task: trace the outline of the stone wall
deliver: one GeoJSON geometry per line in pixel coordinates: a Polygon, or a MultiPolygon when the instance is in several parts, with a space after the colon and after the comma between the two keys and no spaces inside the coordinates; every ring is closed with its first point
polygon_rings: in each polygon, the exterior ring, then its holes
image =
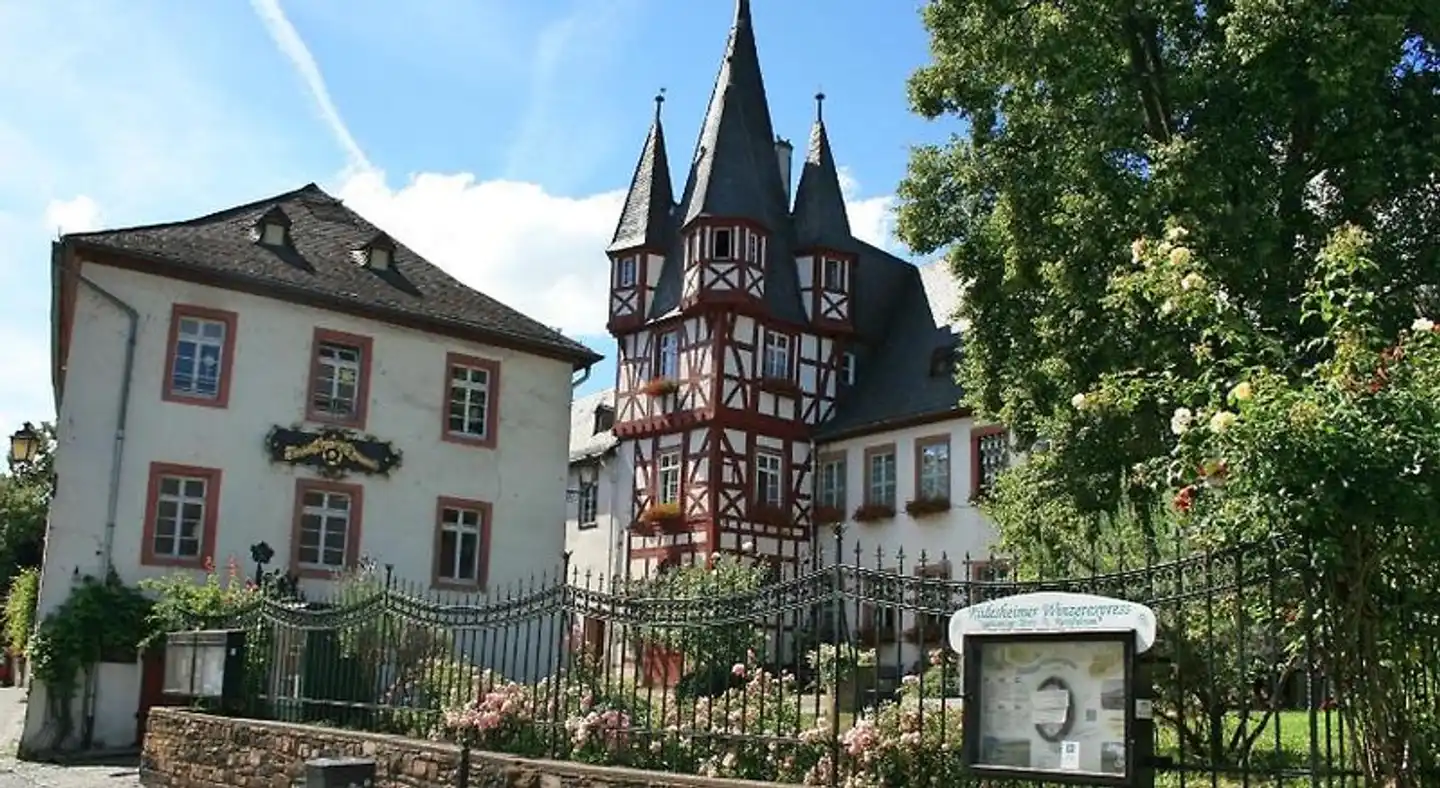
{"type": "MultiPolygon", "coordinates": [[[[154,708],[149,713],[140,774],[141,785],[157,788],[290,788],[299,784],[307,760],[323,757],[365,757],[377,761],[377,788],[452,788],[458,784],[459,748],[449,744],[321,727],[215,716],[170,708],[154,708]]],[[[585,785],[606,788],[665,788],[669,786],[699,788],[740,788],[764,784],[593,766],[566,762],[539,761],[473,751],[469,779],[471,788],[578,788],[585,785]]]]}

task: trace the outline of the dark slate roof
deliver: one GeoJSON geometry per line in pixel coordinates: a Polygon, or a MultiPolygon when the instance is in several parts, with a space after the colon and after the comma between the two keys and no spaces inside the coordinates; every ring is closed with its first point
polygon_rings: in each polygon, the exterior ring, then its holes
{"type": "Polygon", "coordinates": [[[856,282],[858,307],[866,307],[870,313],[864,317],[870,328],[863,336],[877,338],[856,348],[856,386],[842,395],[832,418],[821,425],[816,435],[818,440],[834,440],[847,435],[882,429],[891,424],[957,409],[964,393],[952,375],[930,376],[931,361],[936,351],[957,346],[961,338],[952,321],[956,304],[954,294],[942,291],[951,284],[949,271],[937,267],[918,268],[874,247],[865,246],[860,262],[860,277],[888,288],[887,296],[879,298],[856,282]]]}
{"type": "Polygon", "coordinates": [[[749,0],[738,0],[735,17],[698,142],[681,203],[681,225],[703,216],[745,217],[758,221],[776,231],[786,214],[786,189],[777,167],[773,132],[753,28],[749,0]]]}
{"type": "Polygon", "coordinates": [[[395,243],[392,266],[381,272],[358,263],[356,252],[383,235],[379,229],[313,183],[296,190],[187,221],[67,235],[62,242],[75,247],[99,249],[175,267],[195,269],[223,281],[273,290],[278,295],[306,296],[345,307],[362,308],[377,315],[413,319],[473,334],[477,340],[588,365],[602,358],[584,345],[465,285],[402,244],[395,243]],[[291,248],[277,250],[257,243],[256,220],[279,211],[290,224],[291,248]]]}
{"type": "Polygon", "coordinates": [[[820,246],[837,247],[846,244],[851,237],[851,229],[837,170],[823,119],[817,117],[810,134],[809,147],[795,194],[794,221],[797,247],[802,249],[820,246]]]}
{"type": "Polygon", "coordinates": [[[627,197],[609,251],[642,248],[665,251],[671,227],[671,220],[675,205],[660,109],[663,98],[656,97],[656,114],[635,169],[627,197]]]}

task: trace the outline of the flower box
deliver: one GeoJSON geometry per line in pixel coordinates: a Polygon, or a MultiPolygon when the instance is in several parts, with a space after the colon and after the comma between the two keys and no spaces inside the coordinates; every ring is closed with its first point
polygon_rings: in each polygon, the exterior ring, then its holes
{"type": "Polygon", "coordinates": [[[675,394],[679,389],[679,383],[673,379],[665,378],[657,378],[646,382],[641,387],[641,393],[651,397],[657,397],[675,394]]]}
{"type": "Polygon", "coordinates": [[[813,522],[819,525],[831,525],[843,522],[845,518],[845,514],[842,508],[836,506],[822,505],[816,505],[813,512],[813,522]]]}
{"type": "Polygon", "coordinates": [[[774,378],[766,377],[759,380],[759,388],[763,391],[782,396],[798,396],[801,392],[799,386],[794,382],[788,379],[782,378],[774,378]]]}
{"type": "Polygon", "coordinates": [[[936,514],[947,511],[951,508],[951,503],[948,497],[932,497],[928,498],[919,498],[907,502],[905,509],[908,515],[914,518],[918,518],[936,514]]]}
{"type": "Polygon", "coordinates": [[[856,522],[872,522],[895,517],[895,508],[890,505],[871,503],[866,503],[857,508],[852,517],[856,522]]]}
{"type": "Polygon", "coordinates": [[[790,525],[792,518],[786,507],[762,503],[751,504],[749,511],[751,521],[756,523],[778,526],[790,525]]]}
{"type": "Polygon", "coordinates": [[[658,533],[670,531],[683,524],[683,514],[679,503],[655,503],[646,508],[639,516],[634,530],[643,534],[653,535],[658,533]]]}

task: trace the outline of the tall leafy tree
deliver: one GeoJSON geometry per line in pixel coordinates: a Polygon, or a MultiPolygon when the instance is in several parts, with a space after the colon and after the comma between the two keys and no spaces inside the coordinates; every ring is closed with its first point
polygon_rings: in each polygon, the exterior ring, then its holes
{"type": "Polygon", "coordinates": [[[1100,418],[1076,408],[1105,375],[1143,370],[1196,381],[1213,368],[1261,363],[1295,377],[1327,356],[1323,326],[1303,319],[1299,303],[1326,243],[1341,226],[1357,225],[1370,241],[1369,256],[1379,263],[1374,317],[1391,334],[1434,307],[1440,276],[1440,7],[1431,0],[1321,1],[1195,0],[932,0],[923,10],[933,57],[909,81],[912,106],[926,117],[953,116],[968,124],[969,135],[915,151],[901,191],[900,235],[922,254],[943,248],[966,291],[962,315],[970,321],[961,374],[972,405],[1011,426],[1025,445],[1039,436],[1049,439],[1050,453],[1021,470],[1034,497],[1015,514],[1109,512],[1128,497],[1146,511],[1160,491],[1136,477],[1135,465],[1170,451],[1173,403],[1150,387],[1119,396],[1100,418]],[[1204,325],[1178,318],[1166,307],[1142,312],[1116,293],[1143,265],[1168,229],[1167,255],[1204,257],[1208,290],[1272,340],[1238,348],[1204,325]]]}

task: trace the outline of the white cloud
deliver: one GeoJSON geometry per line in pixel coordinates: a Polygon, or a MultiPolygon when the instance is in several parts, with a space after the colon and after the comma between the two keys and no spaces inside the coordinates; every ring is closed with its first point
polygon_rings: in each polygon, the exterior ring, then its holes
{"type": "Polygon", "coordinates": [[[47,229],[59,234],[91,231],[101,227],[102,213],[96,201],[87,195],[83,194],[69,200],[51,200],[45,209],[44,220],[47,229]]]}
{"type": "MultiPolygon", "coordinates": [[[[622,204],[623,189],[580,198],[556,197],[535,184],[500,180],[481,181],[471,174],[418,174],[398,188],[391,187],[379,171],[352,174],[339,185],[336,193],[350,206],[465,283],[571,336],[603,334],[606,314],[609,263],[603,252],[612,237],[622,204]]],[[[856,183],[847,174],[847,202],[854,235],[883,248],[893,248],[893,196],[855,199],[856,183]]]]}
{"type": "Polygon", "coordinates": [[[847,166],[837,167],[842,192],[845,198],[852,234],[856,237],[873,245],[893,252],[897,251],[897,240],[895,236],[895,196],[889,195],[864,198],[859,197],[859,185],[847,166]]]}

